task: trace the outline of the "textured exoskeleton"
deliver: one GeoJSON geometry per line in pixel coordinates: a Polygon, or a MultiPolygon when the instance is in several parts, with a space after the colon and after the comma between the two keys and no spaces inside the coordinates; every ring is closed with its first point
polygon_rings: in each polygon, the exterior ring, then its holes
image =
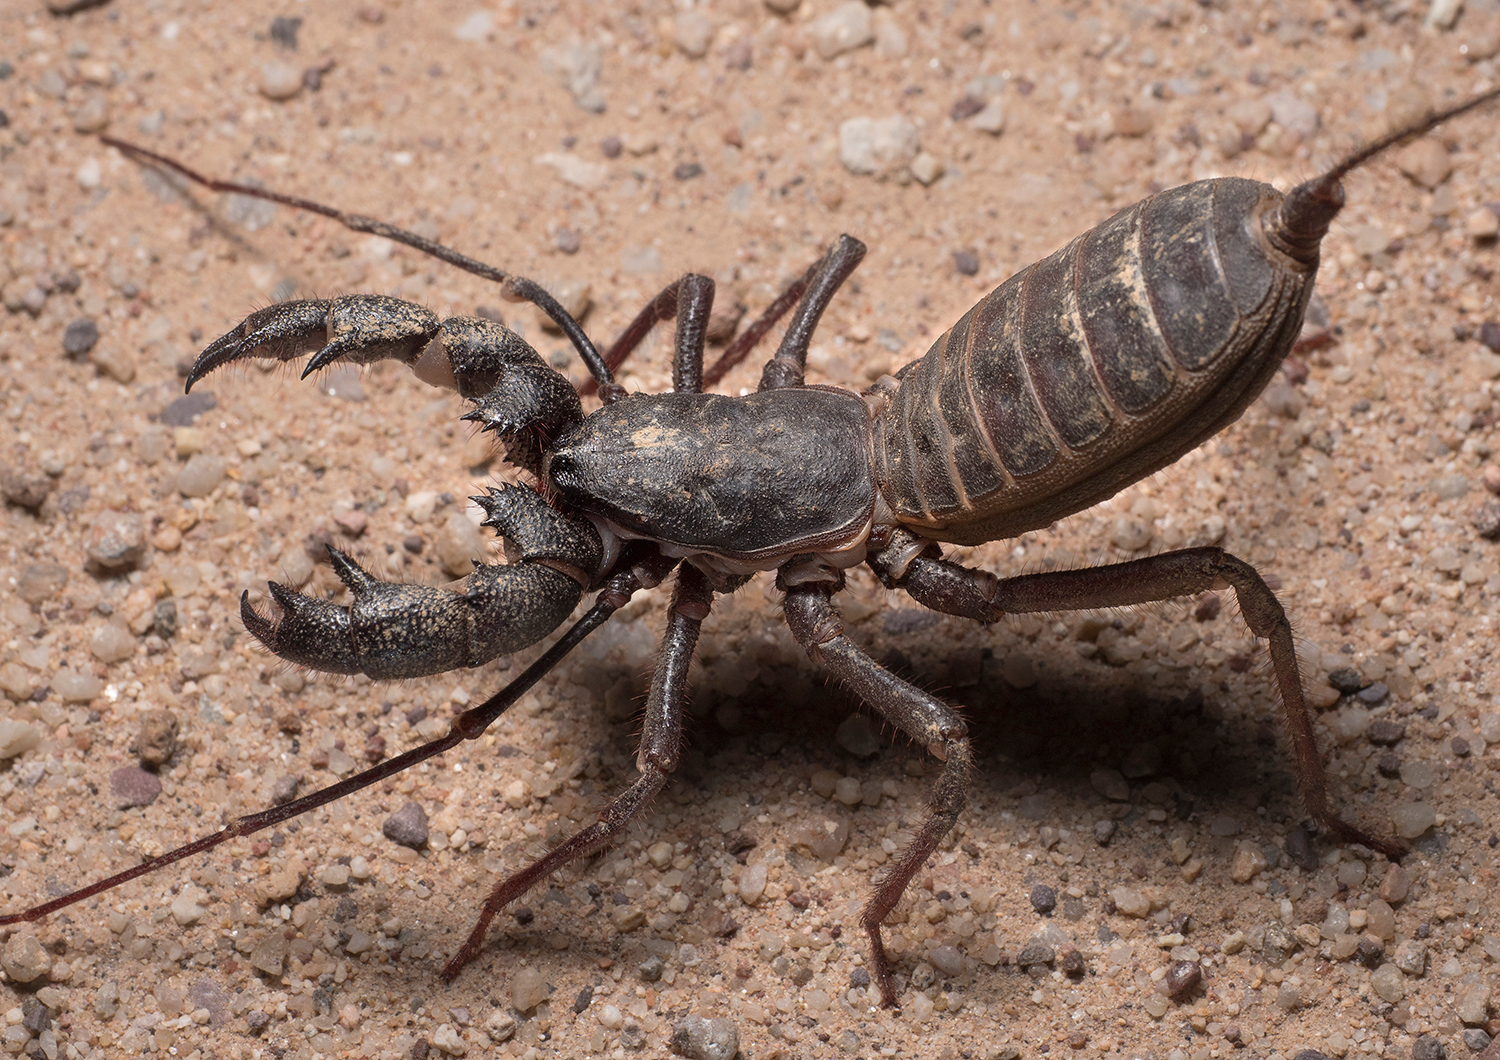
{"type": "Polygon", "coordinates": [[[884,583],[937,610],[990,623],[1007,614],[1121,606],[1232,587],[1250,631],[1267,641],[1309,815],[1340,836],[1398,859],[1403,848],[1345,823],[1329,805],[1286,613],[1255,569],[1219,548],[1191,548],[1107,566],[1005,578],[943,560],[938,542],[974,543],[1005,538],[1083,509],[1175,460],[1238,416],[1269,380],[1297,336],[1316,272],[1320,242],[1343,203],[1342,175],[1405,138],[1500,96],[1499,88],[1373,143],[1284,196],[1268,185],[1237,179],[1208,180],[1158,194],[1122,212],[998,287],[915,362],[862,393],[802,385],[807,346],[824,309],[865,250],[846,236],[747,332],[741,357],[795,297],[801,300],[756,393],[735,398],[701,392],[733,357],[705,372],[702,359],[713,281],[691,274],[661,292],[602,358],[578,325],[543,289],[407,232],[302,200],[205,178],[166,158],[108,141],[207,186],[317,211],[357,230],[378,232],[505,285],[507,294],[536,303],[564,328],[599,386],[602,407],[586,415],[575,389],[513,332],[488,320],[439,319],[414,304],[372,295],[272,305],[205,349],[187,383],[237,359],[312,356],[304,374],[337,362],[403,361],[424,381],[452,387],[475,405],[466,417],[505,439],[511,460],[535,476],[537,488],[494,489],[476,500],[511,547],[511,563],[478,567],[461,592],[381,582],[335,551],[334,567],[353,595],[347,608],[271,586],[281,615],[265,618],[243,601],[246,628],[280,657],[325,671],[405,678],[473,665],[539,640],[561,624],[587,587],[601,590],[593,607],[513,683],[457,718],[449,735],[293,803],[247,816],[160,859],[0,921],[32,920],[124,881],[341,797],[477,736],[632,593],[678,572],[662,646],[647,702],[635,781],[589,826],[500,882],[444,974],[451,979],[482,946],[489,923],[508,904],[561,866],[608,843],[663,787],[679,759],[688,666],[714,596],[774,568],[792,634],[842,685],[943,761],[925,820],[888,867],[860,917],[884,1003],[898,997],[880,926],[962,809],[972,764],[965,723],[954,708],[884,669],[846,636],[832,601],[847,568],[866,562],[884,583]],[[610,372],[657,320],[677,319],[672,395],[627,395],[610,372]]]}

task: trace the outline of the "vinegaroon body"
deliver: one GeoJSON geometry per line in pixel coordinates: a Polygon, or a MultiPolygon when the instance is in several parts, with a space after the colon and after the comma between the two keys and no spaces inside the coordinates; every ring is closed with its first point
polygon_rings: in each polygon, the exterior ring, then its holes
{"type": "Polygon", "coordinates": [[[865,251],[847,235],[708,371],[702,363],[713,281],[690,274],[658,295],[605,356],[544,289],[394,227],[263,190],[205,179],[173,161],[114,140],[112,146],[208,186],[315,211],[357,230],[385,235],[504,285],[508,297],[535,302],[565,330],[597,382],[603,407],[585,415],[578,392],[519,336],[492,320],[438,317],[413,303],[372,295],[280,303],[259,311],[202,351],[187,387],[221,366],[248,358],[310,359],[304,371],[392,358],[474,403],[466,418],[499,435],[539,488],[497,487],[476,500],[513,551],[510,564],[479,566],[460,591],[383,582],[331,547],[334,568],[353,596],[347,607],[270,585],[279,613],[267,617],[242,600],[245,627],[279,658],[323,672],[409,679],[477,665],[537,642],[562,624],[586,591],[598,592],[594,606],[510,686],[456,718],[449,735],[290,804],[250,815],[158,859],[0,922],[36,920],[92,894],[347,795],[477,736],[633,593],[677,573],[669,616],[647,702],[634,782],[589,826],[493,888],[471,933],[443,970],[449,980],[481,949],[491,919],[554,870],[609,843],[663,787],[679,762],[689,661],[714,597],[774,569],[792,634],[832,677],[942,761],[927,818],[885,871],[861,916],[884,1004],[898,1000],[880,926],[962,810],[973,764],[965,724],[953,707],[886,670],[846,636],[832,601],[849,567],[868,563],[881,581],[935,610],[990,624],[1004,615],[1124,606],[1232,587],[1251,632],[1267,641],[1308,813],[1330,831],[1395,859],[1403,849],[1342,819],[1330,805],[1285,610],[1253,566],[1217,547],[1188,548],[1120,564],[1005,578],[943,560],[940,546],[1010,538],[1091,506],[1176,460],[1236,419],[1269,382],[1298,335],[1317,271],[1320,242],[1343,204],[1342,176],[1393,145],[1500,96],[1497,89],[1385,137],[1285,195],[1260,182],[1222,177],[1164,191],[1132,206],[1000,285],[915,361],[862,393],[802,383],[809,342],[824,310],[865,251]],[[627,394],[611,373],[657,321],[676,318],[672,394],[627,394]],[[704,392],[795,302],[792,320],[755,393],[741,398],[704,392]]]}

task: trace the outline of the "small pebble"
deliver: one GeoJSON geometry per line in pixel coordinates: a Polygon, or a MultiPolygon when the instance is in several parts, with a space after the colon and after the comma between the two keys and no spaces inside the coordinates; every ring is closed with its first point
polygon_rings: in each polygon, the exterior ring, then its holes
{"type": "MultiPolygon", "coordinates": [[[[217,407],[216,396],[210,391],[200,389],[175,399],[160,413],[159,420],[162,425],[175,428],[190,428],[198,416],[217,407]]],[[[192,455],[182,451],[182,446],[177,441],[178,436],[174,433],[174,443],[177,443],[178,456],[192,455]]],[[[191,451],[199,451],[201,445],[191,451]]]]}
{"type": "Polygon", "coordinates": [[[1202,982],[1202,969],[1197,961],[1179,960],[1172,963],[1168,968],[1164,982],[1169,996],[1176,1000],[1181,1001],[1192,993],[1202,982]]]}
{"type": "Polygon", "coordinates": [[[966,967],[966,962],[961,952],[955,947],[951,945],[943,945],[934,948],[928,955],[929,959],[937,971],[942,975],[952,977],[962,974],[966,967]]]}
{"type": "Polygon", "coordinates": [[[531,795],[531,790],[529,785],[525,780],[517,778],[507,783],[501,793],[502,798],[506,805],[513,809],[521,809],[529,803],[531,795]]]}
{"type": "Polygon", "coordinates": [[[420,849],[427,844],[429,837],[429,826],[427,816],[422,806],[415,802],[407,802],[382,823],[382,833],[385,837],[401,845],[414,849],[420,849]]]}
{"type": "Polygon", "coordinates": [[[336,512],[333,516],[333,520],[343,534],[349,537],[359,537],[365,532],[368,526],[368,515],[363,509],[355,508],[350,510],[336,512]]]}
{"type": "Polygon", "coordinates": [[[603,50],[599,44],[579,41],[547,49],[542,54],[542,66],[569,92],[578,108],[593,113],[603,113],[607,107],[607,101],[598,86],[603,67],[603,50]]]}
{"type": "Polygon", "coordinates": [[[1389,864],[1379,888],[1379,896],[1384,902],[1395,905],[1405,901],[1409,894],[1410,886],[1410,872],[1402,866],[1397,864],[1389,864]]]}
{"type": "Polygon", "coordinates": [[[1120,886],[1111,889],[1109,893],[1117,909],[1122,915],[1138,918],[1145,917],[1150,911],[1150,902],[1139,888],[1124,886],[1120,886]]]}
{"type": "Polygon", "coordinates": [[[120,345],[108,344],[95,348],[89,355],[88,360],[101,372],[118,383],[127,384],[134,380],[136,373],[136,365],[132,356],[120,345]]]}
{"type": "Polygon", "coordinates": [[[162,790],[162,783],[159,777],[137,766],[128,766],[114,770],[110,775],[110,787],[115,806],[120,809],[148,806],[158,798],[162,790]]]}
{"type": "Polygon", "coordinates": [[[15,588],[15,594],[28,604],[37,605],[53,598],[68,584],[68,569],[62,565],[48,561],[29,563],[20,573],[15,588]]]}
{"type": "Polygon", "coordinates": [[[1290,830],[1286,836],[1284,849],[1287,856],[1294,864],[1308,872],[1316,871],[1319,863],[1319,857],[1313,846],[1311,836],[1303,827],[1297,827],[1290,830]]]}
{"type": "Polygon", "coordinates": [[[1460,1035],[1466,1047],[1473,1053],[1481,1053],[1490,1045],[1491,1037],[1486,1031],[1478,1028],[1466,1028],[1460,1035]]]}
{"type": "Polygon", "coordinates": [[[1477,241],[1486,241],[1495,239],[1500,233],[1500,215],[1486,206],[1481,206],[1468,214],[1465,219],[1465,226],[1471,238],[1477,241]]]}
{"type": "Polygon", "coordinates": [[[1309,138],[1317,132],[1320,122],[1318,109],[1311,103],[1301,97],[1290,92],[1277,92],[1266,97],[1266,103],[1270,104],[1272,120],[1290,133],[1300,138],[1309,138]]]}
{"type": "Polygon", "coordinates": [[[176,485],[179,492],[186,497],[194,498],[207,496],[222,483],[227,473],[228,464],[224,458],[206,453],[199,452],[192,455],[176,476],[176,485]]]}
{"type": "Polygon", "coordinates": [[[1154,121],[1150,112],[1139,107],[1121,106],[1111,111],[1111,130],[1114,135],[1129,138],[1136,138],[1146,135],[1154,128],[1154,121]]]}
{"type": "Polygon", "coordinates": [[[1016,955],[1016,963],[1024,968],[1039,965],[1049,965],[1055,962],[1056,953],[1054,948],[1041,942],[1032,941],[1025,944],[1016,955]]]}
{"type": "Polygon", "coordinates": [[[756,905],[763,896],[767,881],[767,869],[764,862],[757,862],[750,865],[741,873],[738,888],[741,899],[748,905],[756,905]]]}
{"type": "Polygon", "coordinates": [[[41,742],[41,733],[32,724],[8,719],[0,719],[0,762],[4,762],[35,748],[41,742]]]}
{"type": "Polygon", "coordinates": [[[673,44],[689,58],[696,59],[702,58],[708,51],[713,39],[716,28],[713,21],[701,8],[679,13],[673,22],[673,44]]]}
{"type": "Polygon", "coordinates": [[[103,689],[103,682],[91,672],[64,668],[59,670],[52,676],[51,685],[54,693],[65,703],[87,703],[99,696],[103,689]]]}
{"type": "Polygon", "coordinates": [[[804,848],[824,863],[832,862],[844,848],[849,835],[848,820],[816,814],[811,814],[794,828],[790,838],[795,847],[804,848]]]}
{"type": "Polygon", "coordinates": [[[178,749],[179,741],[179,721],[173,713],[163,709],[154,709],[144,713],[141,718],[135,745],[140,763],[144,768],[155,769],[169,762],[178,749]]]}
{"type": "Polygon", "coordinates": [[[1267,867],[1267,858],[1257,845],[1242,842],[1236,849],[1231,861],[1230,878],[1237,883],[1247,883],[1267,867]]]}
{"type": "Polygon", "coordinates": [[[98,341],[100,334],[95,319],[88,317],[81,317],[70,322],[64,330],[63,339],[63,348],[66,355],[72,358],[80,358],[86,355],[98,341]]]}
{"type": "Polygon", "coordinates": [[[1262,946],[1262,954],[1267,962],[1274,965],[1280,964],[1297,949],[1299,942],[1285,926],[1279,923],[1271,923],[1265,930],[1262,946]]]}
{"type": "Polygon", "coordinates": [[[528,1013],[548,997],[549,991],[539,970],[533,967],[526,967],[516,972],[511,981],[510,988],[512,1005],[518,1012],[528,1013]]]}
{"type": "Polygon", "coordinates": [[[1007,116],[1004,104],[997,98],[990,100],[967,120],[969,127],[992,136],[999,136],[1004,130],[1006,126],[1007,116]]]}
{"type": "Polygon", "coordinates": [[[732,1060],[739,1051],[738,1027],[730,1020],[722,1018],[708,1019],[698,1016],[688,1016],[673,1028],[670,1043],[672,1052],[689,1060],[732,1060]]]}
{"type": "Polygon", "coordinates": [[[723,56],[726,68],[741,71],[749,70],[753,64],[753,49],[749,39],[742,37],[734,40],[723,50],[723,56]]]}
{"type": "Polygon", "coordinates": [[[36,936],[27,930],[10,938],[0,949],[0,965],[10,979],[21,984],[33,983],[52,967],[52,957],[36,936]]]}
{"type": "Polygon", "coordinates": [[[171,902],[170,911],[176,924],[181,927],[188,927],[197,924],[207,912],[206,908],[200,904],[189,894],[180,894],[171,902]]]}
{"type": "Polygon", "coordinates": [[[862,786],[856,778],[850,777],[840,777],[835,786],[834,796],[837,801],[847,806],[856,806],[863,800],[863,791],[862,786]]]}
{"type": "Polygon", "coordinates": [[[7,502],[36,513],[45,502],[53,487],[52,477],[46,474],[27,473],[7,466],[0,466],[0,495],[7,502]]]}
{"type": "Polygon", "coordinates": [[[304,85],[303,71],[300,66],[286,61],[275,60],[262,63],[259,91],[269,99],[281,101],[293,98],[301,91],[304,85]]]}
{"type": "Polygon", "coordinates": [[[438,1026],[433,1033],[432,1040],[432,1045],[445,1054],[453,1056],[464,1056],[469,1048],[461,1035],[451,1024],[443,1023],[438,1026]]]}
{"type": "Polygon", "coordinates": [[[1092,831],[1095,842],[1100,846],[1106,846],[1113,837],[1118,827],[1115,821],[1108,819],[1102,819],[1095,822],[1092,831]]]}
{"type": "Polygon", "coordinates": [[[807,29],[818,55],[825,60],[830,60],[846,52],[874,42],[875,38],[873,15],[866,3],[850,0],[832,11],[808,24],[807,29]]]}
{"type": "Polygon", "coordinates": [[[1393,1004],[1402,1000],[1405,996],[1406,987],[1403,974],[1394,964],[1384,963],[1371,973],[1371,986],[1380,998],[1393,1004]]]}
{"type": "Polygon", "coordinates": [[[1327,679],[1329,684],[1338,691],[1345,694],[1355,694],[1366,684],[1358,671],[1351,668],[1339,668],[1330,672],[1327,679]]]}
{"type": "Polygon", "coordinates": [[[1418,802],[1398,804],[1391,811],[1392,824],[1398,836],[1404,839],[1416,839],[1436,823],[1436,811],[1432,805],[1418,802]]]}
{"type": "Polygon", "coordinates": [[[436,538],[435,547],[439,561],[444,571],[454,577],[463,577],[473,571],[476,562],[487,556],[486,543],[477,526],[463,513],[455,512],[446,519],[436,538]]]}
{"type": "Polygon", "coordinates": [[[644,982],[653,983],[660,980],[665,968],[665,963],[660,956],[652,955],[640,964],[637,969],[638,978],[644,982]]]}
{"type": "Polygon", "coordinates": [[[270,932],[255,945],[250,954],[250,963],[255,969],[269,976],[280,976],[284,970],[288,947],[288,943],[281,930],[277,929],[270,932]]]}
{"type": "Polygon", "coordinates": [[[1356,693],[1356,698],[1362,703],[1368,706],[1375,706],[1384,702],[1390,694],[1390,688],[1381,682],[1375,682],[1356,693]]]}
{"type": "Polygon", "coordinates": [[[1367,907],[1367,920],[1366,929],[1369,935],[1381,940],[1389,941],[1395,938],[1395,918],[1393,908],[1384,899],[1374,899],[1367,907]]]}
{"type": "Polygon", "coordinates": [[[1090,782],[1096,792],[1108,799],[1119,802],[1128,802],[1130,793],[1129,785],[1124,776],[1118,770],[1110,769],[1093,770],[1090,776],[1090,782]]]}
{"type": "MultiPolygon", "coordinates": [[[[101,132],[108,126],[110,118],[108,97],[101,91],[96,88],[87,91],[81,103],[72,110],[72,120],[74,131],[81,134],[88,135],[101,132]]],[[[95,171],[92,187],[98,187],[98,160],[91,158],[84,166],[91,164],[95,171]]],[[[86,188],[90,186],[85,177],[84,170],[80,170],[79,183],[86,188]]]]}
{"type": "Polygon", "coordinates": [[[1041,884],[1037,884],[1032,888],[1029,896],[1032,907],[1038,914],[1050,915],[1057,906],[1057,892],[1051,887],[1041,884]]]}
{"type": "Polygon", "coordinates": [[[910,169],[913,177],[924,186],[929,186],[938,180],[946,170],[944,163],[936,157],[927,152],[923,151],[917,154],[910,164],[910,169]]]}
{"type": "Polygon", "coordinates": [[[91,524],[85,542],[86,553],[91,565],[106,573],[119,573],[136,568],[147,554],[143,520],[139,514],[111,510],[101,513],[91,524]]]}
{"type": "Polygon", "coordinates": [[[1406,736],[1406,727],[1405,723],[1387,719],[1378,719],[1371,722],[1366,732],[1366,736],[1370,743],[1379,746],[1391,746],[1401,741],[1406,736]]]}
{"type": "Polygon", "coordinates": [[[1478,507],[1473,514],[1472,524],[1480,537],[1489,540],[1500,540],[1500,503],[1492,502],[1486,502],[1478,507]]]}
{"type": "Polygon", "coordinates": [[[847,717],[839,726],[835,734],[835,741],[841,749],[858,758],[867,758],[878,754],[882,747],[882,742],[872,727],[869,717],[862,713],[855,713],[847,717]]]}
{"type": "Polygon", "coordinates": [[[852,173],[860,175],[872,175],[890,171],[907,165],[917,156],[919,149],[919,135],[916,125],[906,118],[898,115],[882,119],[859,117],[847,119],[839,126],[840,162],[852,173]]]}
{"type": "Polygon", "coordinates": [[[1425,973],[1427,966],[1427,948],[1425,944],[1412,938],[1401,942],[1397,947],[1392,959],[1394,964],[1409,976],[1420,977],[1425,973]]]}

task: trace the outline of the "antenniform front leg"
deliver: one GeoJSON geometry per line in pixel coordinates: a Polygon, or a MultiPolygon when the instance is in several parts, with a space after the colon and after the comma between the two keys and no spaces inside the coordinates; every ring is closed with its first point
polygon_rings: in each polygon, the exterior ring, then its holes
{"type": "Polygon", "coordinates": [[[333,568],[354,596],[348,607],[305,596],[272,581],[268,588],[283,612],[279,618],[263,617],[244,596],[240,610],[247,629],[270,651],[288,661],[327,673],[364,674],[377,679],[414,678],[478,665],[533,644],[559,626],[573,610],[601,562],[602,546],[596,530],[587,521],[570,519],[553,510],[540,495],[525,487],[505,487],[473,499],[489,513],[485,523],[513,543],[522,555],[509,565],[481,565],[468,577],[466,591],[380,581],[330,546],[333,568]]]}

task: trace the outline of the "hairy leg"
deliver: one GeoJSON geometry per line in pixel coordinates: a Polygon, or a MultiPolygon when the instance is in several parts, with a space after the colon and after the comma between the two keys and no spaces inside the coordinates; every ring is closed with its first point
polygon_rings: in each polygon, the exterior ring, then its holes
{"type": "Polygon", "coordinates": [[[444,968],[443,977],[450,982],[482,948],[490,923],[508,904],[570,862],[603,848],[628,826],[629,822],[661,791],[679,759],[688,670],[703,619],[708,615],[713,592],[701,573],[686,564],[679,569],[678,579],[646,706],[645,721],[637,759],[640,777],[602,810],[596,823],[574,834],[537,861],[501,880],[489,894],[467,939],[444,968]]]}
{"type": "Polygon", "coordinates": [[[870,941],[874,977],[886,1008],[897,1005],[896,989],[881,932],[883,922],[964,807],[972,766],[972,755],[966,735],[967,728],[955,709],[884,669],[844,635],[840,618],[831,605],[832,586],[825,583],[788,587],[784,606],[787,622],[795,638],[838,682],[851,690],[893,725],[928,748],[945,762],[943,770],[929,796],[930,813],[907,846],[900,851],[879,881],[862,914],[861,923],[870,941]]]}
{"type": "Polygon", "coordinates": [[[1106,566],[1024,575],[1001,580],[991,573],[942,560],[935,545],[926,545],[906,531],[898,531],[887,548],[871,556],[869,563],[889,588],[903,588],[927,608],[991,623],[1005,614],[1079,610],[1124,606],[1176,598],[1214,589],[1233,588],[1246,623],[1254,635],[1266,639],[1278,686],[1284,723],[1292,741],[1299,783],[1307,811],[1313,819],[1346,841],[1360,843],[1396,861],[1406,853],[1398,843],[1377,837],[1342,819],[1329,803],[1325,773],[1303,691],[1291,625],[1276,595],[1250,564],[1216,547],[1191,548],[1106,566]]]}

